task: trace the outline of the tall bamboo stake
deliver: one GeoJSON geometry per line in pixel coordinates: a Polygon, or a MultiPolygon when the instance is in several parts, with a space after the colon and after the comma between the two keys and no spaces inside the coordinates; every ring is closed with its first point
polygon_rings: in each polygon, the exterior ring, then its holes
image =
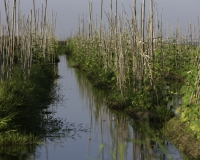
{"type": "MultiPolygon", "coordinates": [[[[109,24],[110,28],[109,26],[110,37],[112,37],[112,27],[113,19],[112,6],[112,0],[110,0],[110,26],[109,24]]],[[[108,18],[109,20],[109,17],[108,18]]]]}
{"type": "Polygon", "coordinates": [[[8,29],[9,37],[11,35],[10,32],[11,32],[10,29],[9,14],[8,7],[6,3],[6,0],[4,0],[5,9],[6,15],[6,19],[8,27],[8,29]]]}
{"type": "Polygon", "coordinates": [[[103,0],[101,0],[101,12],[100,16],[101,14],[100,23],[100,41],[101,43],[102,35],[102,18],[103,14],[102,16],[103,6],[103,0]]]}
{"type": "MultiPolygon", "coordinates": [[[[141,27],[142,33],[141,37],[142,35],[142,49],[143,55],[147,54],[145,52],[145,1],[147,0],[143,0],[142,7],[142,26],[141,27]]],[[[142,83],[144,84],[143,80],[144,76],[143,78],[144,74],[143,76],[145,68],[144,64],[145,62],[144,61],[144,57],[140,58],[142,59],[142,65],[141,70],[142,74],[141,72],[142,76],[142,83]]]]}
{"type": "Polygon", "coordinates": [[[118,5],[117,6],[118,2],[117,4],[118,1],[116,0],[115,3],[115,8],[116,6],[115,11],[115,34],[117,35],[118,26],[117,28],[118,22],[117,23],[118,16],[117,15],[118,9],[117,11],[118,5]]]}

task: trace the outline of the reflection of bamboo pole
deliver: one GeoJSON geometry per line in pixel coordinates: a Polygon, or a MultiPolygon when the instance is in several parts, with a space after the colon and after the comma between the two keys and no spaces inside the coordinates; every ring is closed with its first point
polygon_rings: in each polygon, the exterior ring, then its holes
{"type": "MultiPolygon", "coordinates": [[[[90,147],[91,135],[91,130],[88,135],[88,156],[90,151],[90,147]]],[[[92,128],[92,112],[90,110],[90,131],[92,128]]]]}
{"type": "MultiPolygon", "coordinates": [[[[91,92],[88,90],[88,88],[84,88],[85,84],[85,83],[78,86],[80,87],[84,87],[82,88],[81,88],[83,96],[84,94],[84,90],[86,89],[86,95],[87,93],[86,98],[86,102],[88,102],[89,109],[90,119],[90,130],[94,129],[93,128],[93,100],[91,92]]],[[[91,134],[91,130],[88,135],[88,153],[89,155],[90,148],[91,134]]],[[[82,81],[83,83],[83,78],[81,79],[82,81]]]]}
{"type": "Polygon", "coordinates": [[[137,139],[136,134],[134,130],[134,127],[132,133],[133,133],[133,137],[131,138],[133,138],[132,145],[133,153],[133,157],[132,155],[133,160],[136,160],[137,158],[137,147],[136,142],[133,141],[137,139]]]}
{"type": "Polygon", "coordinates": [[[45,138],[45,148],[46,156],[46,160],[49,160],[48,149],[48,142],[46,136],[45,138]]]}
{"type": "MultiPolygon", "coordinates": [[[[102,120],[103,116],[102,115],[100,119],[100,123],[101,137],[101,143],[103,146],[104,142],[103,138],[104,140],[103,135],[104,135],[103,131],[103,127],[102,122],[103,124],[103,118],[102,120]]],[[[104,146],[102,149],[102,160],[104,160],[104,146]]]]}

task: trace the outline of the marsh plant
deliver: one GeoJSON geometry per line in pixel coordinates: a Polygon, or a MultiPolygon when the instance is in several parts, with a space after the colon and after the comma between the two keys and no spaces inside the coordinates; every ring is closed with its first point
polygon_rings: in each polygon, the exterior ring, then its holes
{"type": "MultiPolygon", "coordinates": [[[[55,30],[56,14],[53,10],[50,18],[48,18],[47,7],[47,0],[43,1],[46,2],[42,6],[42,10],[35,8],[35,0],[33,0],[33,8],[28,16],[29,17],[25,17],[22,12],[20,6],[20,1],[14,0],[12,5],[5,0],[4,0],[5,12],[6,17],[5,18],[5,22],[0,21],[0,52],[1,58],[0,65],[1,75],[2,79],[10,77],[12,74],[13,69],[16,64],[21,68],[23,72],[28,72],[25,74],[29,74],[29,71],[33,64],[47,63],[51,63],[51,64],[55,63],[56,58],[56,54],[57,41],[55,35],[55,30]]],[[[1,16],[0,19],[4,19],[1,16]]]]}
{"type": "Polygon", "coordinates": [[[20,7],[20,0],[14,0],[12,5],[8,1],[4,0],[5,12],[5,17],[0,16],[0,81],[0,144],[28,144],[37,143],[46,130],[42,126],[44,114],[42,114],[44,109],[48,108],[48,105],[57,98],[55,91],[54,81],[58,78],[56,64],[58,61],[58,57],[57,53],[58,43],[55,34],[56,13],[52,11],[48,19],[47,4],[47,0],[45,0],[41,10],[35,8],[35,0],[33,0],[33,8],[28,16],[24,16],[20,7]],[[5,22],[1,21],[5,19],[5,22]]]}
{"type": "Polygon", "coordinates": [[[185,32],[178,23],[173,31],[171,27],[163,28],[162,21],[162,14],[159,16],[156,5],[153,0],[150,0],[149,12],[146,14],[146,0],[142,0],[141,9],[136,8],[137,1],[135,0],[131,8],[132,14],[127,14],[125,7],[120,14],[117,8],[117,1],[114,2],[110,0],[110,11],[105,13],[107,20],[103,25],[103,0],[101,0],[100,20],[95,19],[93,12],[93,7],[90,0],[88,6],[89,10],[88,17],[85,17],[84,14],[79,16],[78,26],[67,40],[67,54],[72,56],[76,63],[76,67],[86,72],[86,76],[90,79],[95,86],[108,90],[107,103],[111,108],[123,110],[132,116],[142,117],[148,113],[150,120],[162,121],[166,121],[174,116],[174,110],[178,107],[177,111],[182,121],[187,124],[198,140],[200,133],[199,127],[200,123],[199,118],[199,55],[200,49],[199,42],[200,34],[199,22],[197,25],[189,24],[185,32]],[[172,99],[175,94],[181,95],[183,102],[180,106],[173,106],[167,108],[168,102],[172,99]],[[180,86],[174,89],[172,85],[176,83],[180,86]]]}

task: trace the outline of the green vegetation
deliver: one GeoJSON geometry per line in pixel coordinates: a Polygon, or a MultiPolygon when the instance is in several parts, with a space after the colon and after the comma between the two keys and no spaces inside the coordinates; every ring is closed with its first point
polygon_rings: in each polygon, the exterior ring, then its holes
{"type": "MultiPolygon", "coordinates": [[[[132,116],[136,116],[137,118],[141,118],[141,115],[149,114],[152,120],[161,121],[169,119],[174,114],[166,107],[168,102],[173,96],[173,92],[172,88],[174,84],[174,82],[178,81],[182,82],[183,78],[180,74],[178,75],[174,73],[179,71],[174,69],[172,62],[165,61],[165,70],[162,70],[162,61],[160,61],[160,54],[155,56],[154,79],[154,87],[152,88],[151,78],[146,76],[142,80],[141,78],[137,79],[137,87],[134,81],[135,77],[132,73],[133,71],[130,72],[133,68],[131,66],[134,64],[130,63],[127,67],[127,71],[129,67],[130,68],[129,73],[124,75],[127,77],[124,77],[125,81],[121,88],[119,85],[118,79],[120,75],[117,75],[115,66],[110,66],[110,68],[105,69],[103,59],[97,57],[101,57],[100,53],[96,49],[94,44],[92,49],[82,43],[86,44],[91,42],[86,42],[86,37],[82,42],[80,37],[74,37],[73,40],[68,38],[67,45],[68,53],[72,52],[72,57],[75,61],[76,64],[74,66],[84,71],[86,75],[92,83],[95,86],[109,91],[107,98],[107,103],[111,108],[119,110],[123,110],[132,116]],[[172,79],[172,78],[176,81],[168,81],[168,79],[172,79]],[[169,89],[165,89],[167,85],[169,89]],[[165,77],[165,80],[162,79],[165,77]]],[[[174,59],[175,55],[170,55],[166,54],[164,59],[174,59]]],[[[131,61],[131,57],[127,57],[128,60],[131,61]]],[[[150,72],[147,68],[147,76],[150,72]]],[[[171,46],[164,46],[166,47],[170,47],[174,44],[171,44],[171,46]]],[[[95,36],[94,39],[98,39],[95,36]]],[[[106,43],[111,43],[110,41],[106,43]]],[[[129,55],[129,53],[126,54],[129,55]]]]}
{"type": "MultiPolygon", "coordinates": [[[[149,121],[143,120],[138,120],[134,119],[119,111],[113,110],[105,106],[104,101],[107,97],[106,93],[102,90],[98,88],[92,86],[92,83],[90,83],[84,73],[77,69],[74,69],[79,88],[79,90],[85,97],[88,104],[94,104],[92,105],[88,105],[89,112],[91,117],[93,117],[90,122],[90,125],[94,123],[98,124],[103,127],[99,127],[99,135],[101,133],[102,143],[99,147],[98,158],[90,158],[93,160],[106,159],[105,152],[110,151],[110,158],[106,158],[114,160],[120,159],[122,160],[133,154],[136,158],[138,154],[145,159],[161,159],[164,157],[168,157],[169,159],[173,159],[168,149],[171,148],[171,143],[163,136],[162,132],[163,124],[155,122],[156,123],[149,123],[149,121]],[[110,134],[112,138],[109,141],[105,141],[104,134],[110,134]],[[131,154],[127,152],[129,152],[130,146],[133,146],[131,154]]],[[[69,57],[67,57],[67,64],[70,66],[74,66],[74,61],[69,57]]],[[[188,160],[190,158],[184,158],[184,155],[181,157],[188,160]]]]}
{"type": "Polygon", "coordinates": [[[8,145],[15,144],[27,144],[38,143],[39,139],[49,131],[44,127],[47,126],[44,111],[48,109],[48,105],[56,99],[54,81],[58,78],[57,73],[57,68],[58,56],[56,52],[58,48],[58,43],[55,37],[54,31],[55,29],[55,13],[52,13],[51,24],[48,23],[47,12],[47,2],[46,0],[44,14],[42,12],[41,23],[36,15],[37,10],[35,8],[35,1],[33,0],[33,9],[27,19],[21,12],[20,3],[15,0],[11,11],[13,17],[10,17],[9,3],[4,1],[7,24],[0,24],[0,144],[8,145]]]}
{"type": "MultiPolygon", "coordinates": [[[[199,32],[196,32],[190,24],[187,33],[183,33],[179,26],[174,32],[168,28],[164,36],[162,24],[154,19],[155,15],[153,5],[153,1],[150,2],[149,18],[144,17],[145,13],[145,2],[143,0],[141,14],[142,18],[137,20],[136,4],[132,9],[132,16],[130,20],[125,10],[123,11],[126,17],[126,21],[122,19],[122,15],[113,12],[111,7],[110,13],[106,14],[108,21],[108,28],[102,26],[102,5],[101,10],[100,25],[93,24],[92,4],[89,1],[89,19],[87,24],[83,15],[80,19],[77,34],[67,39],[66,53],[71,56],[76,63],[74,67],[81,69],[92,83],[96,87],[104,89],[107,94],[106,101],[109,107],[116,110],[123,111],[134,118],[145,119],[148,117],[151,121],[162,122],[168,121],[177,114],[181,122],[186,124],[195,139],[199,140],[200,134],[199,88],[199,58],[200,46],[195,42],[199,41],[199,32]],[[175,95],[182,95],[182,105],[167,106],[175,95]]],[[[194,28],[198,28],[196,25],[194,28]]]]}
{"type": "Polygon", "coordinates": [[[31,67],[31,73],[27,80],[24,80],[23,72],[17,68],[14,69],[13,75],[10,79],[0,83],[0,115],[1,119],[0,124],[0,143],[6,144],[27,143],[37,143],[39,139],[38,138],[45,132],[45,128],[41,125],[44,123],[44,114],[42,114],[43,110],[56,98],[55,91],[53,83],[57,75],[54,73],[53,66],[46,66],[36,65],[31,67]]]}
{"type": "Polygon", "coordinates": [[[28,16],[24,16],[20,8],[20,1],[14,0],[12,10],[8,10],[10,4],[5,1],[4,2],[7,24],[0,24],[0,144],[5,147],[0,148],[0,157],[4,156],[4,148],[14,146],[12,154],[15,156],[20,153],[20,149],[16,149],[16,145],[21,144],[26,151],[27,145],[33,145],[32,148],[44,139],[53,140],[62,137],[69,137],[74,138],[78,131],[87,132],[88,128],[84,128],[80,125],[76,126],[67,122],[63,119],[52,117],[53,109],[48,107],[55,102],[61,100],[59,96],[56,92],[59,88],[55,83],[58,77],[57,72],[57,64],[59,61],[58,54],[61,54],[65,49],[65,41],[57,41],[55,34],[55,30],[56,14],[53,10],[51,17],[47,18],[47,0],[44,1],[42,12],[35,8],[35,0],[33,0],[33,8],[28,16]],[[10,17],[10,12],[12,13],[12,17],[10,17]]]}
{"type": "Polygon", "coordinates": [[[0,150],[0,154],[1,160],[19,159],[21,160],[26,159],[32,159],[31,157],[31,153],[33,154],[35,150],[35,146],[33,145],[25,145],[19,144],[21,145],[15,144],[17,145],[8,145],[10,146],[1,145],[0,150]],[[30,154],[27,154],[28,153],[30,154]]]}
{"type": "Polygon", "coordinates": [[[58,43],[57,50],[56,50],[59,55],[61,55],[65,54],[67,49],[66,48],[66,41],[58,41],[58,43]]]}

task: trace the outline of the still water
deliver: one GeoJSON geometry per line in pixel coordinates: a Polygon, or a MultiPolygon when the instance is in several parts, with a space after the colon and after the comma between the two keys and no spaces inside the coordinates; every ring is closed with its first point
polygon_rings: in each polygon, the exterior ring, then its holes
{"type": "MultiPolygon", "coordinates": [[[[74,63],[69,60],[66,60],[66,56],[60,56],[60,62],[58,65],[58,72],[61,77],[55,82],[58,85],[57,94],[61,96],[61,100],[53,103],[49,106],[54,112],[51,116],[53,120],[57,118],[63,120],[67,126],[62,134],[54,136],[47,136],[41,144],[27,149],[21,149],[18,157],[12,158],[10,159],[18,159],[51,160],[171,160],[182,160],[183,158],[180,152],[170,142],[163,138],[159,127],[156,129],[150,129],[148,123],[143,121],[135,121],[121,114],[111,112],[104,104],[104,97],[100,91],[96,91],[84,77],[82,74],[70,66],[74,63]]],[[[5,149],[5,157],[12,157],[12,155],[8,155],[8,149],[5,149]]],[[[0,160],[6,160],[9,158],[5,158],[0,157],[0,160]]]]}

